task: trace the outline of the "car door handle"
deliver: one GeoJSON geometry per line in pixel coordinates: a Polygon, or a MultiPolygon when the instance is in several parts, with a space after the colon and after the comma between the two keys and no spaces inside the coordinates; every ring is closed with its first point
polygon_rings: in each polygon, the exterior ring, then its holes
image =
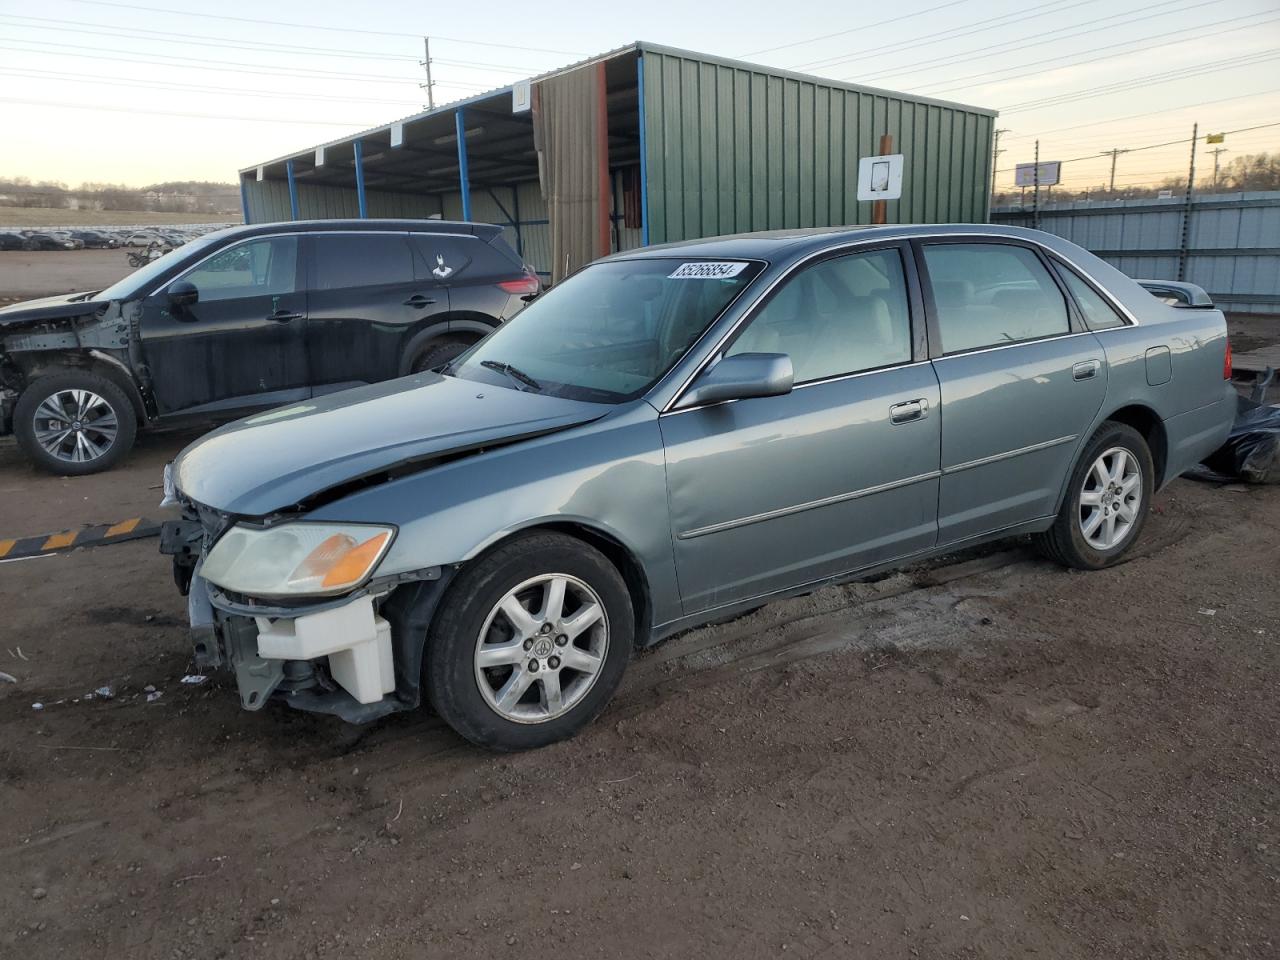
{"type": "Polygon", "coordinates": [[[419,308],[428,306],[437,302],[436,300],[420,294],[417,294],[404,301],[404,304],[411,307],[419,308]]]}
{"type": "Polygon", "coordinates": [[[274,322],[283,323],[302,318],[303,314],[282,309],[268,315],[267,319],[274,322]]]}
{"type": "Polygon", "coordinates": [[[1073,378],[1078,381],[1092,379],[1099,371],[1101,366],[1101,362],[1095,358],[1090,360],[1076,363],[1073,366],[1073,378]]]}
{"type": "Polygon", "coordinates": [[[893,424],[900,424],[923,419],[928,415],[929,403],[926,398],[920,398],[890,406],[890,419],[893,424]]]}

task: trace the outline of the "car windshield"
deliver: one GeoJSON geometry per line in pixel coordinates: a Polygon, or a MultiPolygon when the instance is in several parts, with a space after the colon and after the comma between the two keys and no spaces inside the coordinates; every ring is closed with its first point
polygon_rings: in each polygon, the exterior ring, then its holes
{"type": "Polygon", "coordinates": [[[98,298],[104,300],[129,300],[147,288],[153,281],[175,267],[185,262],[190,258],[226,240],[221,230],[190,241],[144,265],[99,293],[98,298]]]}
{"type": "Polygon", "coordinates": [[[457,377],[587,401],[618,403],[641,396],[676,364],[698,338],[757,276],[763,265],[743,260],[715,261],[678,258],[649,258],[603,262],[588,267],[546,293],[454,363],[450,372],[457,377]]]}

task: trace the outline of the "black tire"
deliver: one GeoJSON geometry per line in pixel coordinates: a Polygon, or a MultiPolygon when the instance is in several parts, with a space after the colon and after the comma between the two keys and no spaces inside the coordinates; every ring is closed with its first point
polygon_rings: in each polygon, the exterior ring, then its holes
{"type": "MultiPolygon", "coordinates": [[[[136,440],[137,421],[134,407],[122,389],[110,380],[88,371],[69,371],[40,377],[32,381],[19,397],[14,414],[14,432],[21,448],[36,465],[52,473],[67,476],[81,476],[110,469],[126,456],[136,440]],[[87,391],[98,396],[115,420],[116,432],[102,454],[86,460],[64,459],[50,452],[37,438],[36,419],[38,410],[44,401],[66,391],[87,391]]],[[[103,434],[90,431],[95,446],[101,446],[103,434]]],[[[102,413],[86,423],[102,419],[102,413]]],[[[95,405],[94,412],[103,408],[95,405]]]]}
{"type": "Polygon", "coordinates": [[[471,742],[498,751],[511,751],[538,748],[570,737],[597,716],[612,697],[630,659],[634,642],[634,614],[631,596],[619,572],[599,551],[578,539],[554,533],[531,533],[507,542],[463,569],[451,586],[429,628],[424,681],[432,706],[451,727],[471,742]],[[589,586],[604,607],[607,644],[595,679],[578,702],[563,713],[539,722],[519,722],[508,719],[491,706],[481,691],[476,666],[477,645],[489,614],[509,591],[535,577],[562,573],[589,586]]]}
{"type": "Polygon", "coordinates": [[[1139,538],[1148,515],[1154,488],[1154,465],[1148,445],[1140,433],[1126,424],[1107,421],[1099,429],[1085,447],[1072,473],[1062,507],[1051,528],[1035,537],[1036,545],[1044,556],[1067,567],[1085,570],[1098,570],[1118,562],[1139,538]],[[1081,520],[1082,500],[1086,479],[1100,456],[1114,448],[1126,449],[1136,460],[1141,474],[1141,503],[1135,507],[1136,517],[1118,542],[1108,549],[1099,549],[1086,539],[1081,520]]]}
{"type": "Polygon", "coordinates": [[[467,350],[474,341],[458,337],[445,337],[429,343],[426,347],[414,360],[411,366],[410,372],[415,374],[436,369],[443,366],[467,350]]]}

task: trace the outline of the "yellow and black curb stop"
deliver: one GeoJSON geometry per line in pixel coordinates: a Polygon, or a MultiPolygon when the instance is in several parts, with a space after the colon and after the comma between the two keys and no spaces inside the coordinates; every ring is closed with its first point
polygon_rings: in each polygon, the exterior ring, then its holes
{"type": "Polygon", "coordinates": [[[23,538],[0,539],[0,560],[21,559],[80,548],[111,544],[160,535],[161,523],[140,517],[136,517],[110,524],[98,524],[56,533],[23,538]]]}

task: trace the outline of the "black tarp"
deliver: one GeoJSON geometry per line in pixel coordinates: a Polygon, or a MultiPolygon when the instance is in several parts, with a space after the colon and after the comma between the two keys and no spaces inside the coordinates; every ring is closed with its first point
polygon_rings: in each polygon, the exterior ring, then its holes
{"type": "Polygon", "coordinates": [[[1268,368],[1258,379],[1249,397],[1238,396],[1235,420],[1227,442],[1202,463],[1183,474],[1192,479],[1213,482],[1280,483],[1280,406],[1265,404],[1266,393],[1275,376],[1275,369],[1268,368]]]}

